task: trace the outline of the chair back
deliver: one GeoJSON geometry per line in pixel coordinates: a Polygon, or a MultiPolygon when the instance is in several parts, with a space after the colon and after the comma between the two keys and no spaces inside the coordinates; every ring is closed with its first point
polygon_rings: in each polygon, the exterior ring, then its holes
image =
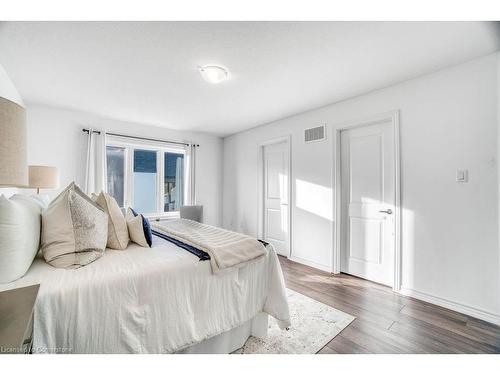
{"type": "Polygon", "coordinates": [[[180,209],[180,217],[184,219],[187,219],[199,222],[201,223],[203,219],[203,206],[199,205],[192,205],[190,206],[181,206],[180,209]]]}

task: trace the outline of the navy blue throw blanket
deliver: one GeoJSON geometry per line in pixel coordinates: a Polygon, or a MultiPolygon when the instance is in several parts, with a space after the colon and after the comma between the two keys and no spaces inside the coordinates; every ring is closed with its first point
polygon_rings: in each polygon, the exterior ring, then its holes
{"type": "Polygon", "coordinates": [[[264,245],[266,248],[269,244],[269,243],[263,240],[259,239],[257,240],[264,245]]]}
{"type": "Polygon", "coordinates": [[[173,243],[178,246],[184,249],[198,257],[200,261],[210,260],[210,255],[207,253],[190,245],[184,243],[174,238],[168,236],[162,233],[152,230],[152,234],[153,234],[161,238],[173,243]]]}

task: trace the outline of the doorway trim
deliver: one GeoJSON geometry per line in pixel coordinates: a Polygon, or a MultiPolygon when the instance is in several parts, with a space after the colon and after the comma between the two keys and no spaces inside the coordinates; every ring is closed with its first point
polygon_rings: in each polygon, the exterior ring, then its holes
{"type": "Polygon", "coordinates": [[[341,191],[342,187],[341,180],[341,132],[345,130],[390,121],[392,125],[394,137],[395,195],[395,233],[393,291],[400,292],[402,283],[401,228],[402,215],[401,214],[401,184],[400,137],[399,109],[387,112],[368,116],[358,119],[333,125],[333,145],[334,149],[333,156],[333,173],[334,179],[333,206],[334,217],[333,226],[333,261],[332,268],[334,274],[340,274],[341,256],[341,222],[342,218],[341,211],[341,191]]]}
{"type": "Polygon", "coordinates": [[[265,146],[282,143],[285,141],[287,150],[288,158],[287,194],[288,214],[288,251],[287,258],[291,258],[292,254],[292,203],[292,185],[291,187],[292,180],[291,176],[292,174],[291,165],[292,167],[291,158],[291,134],[274,138],[259,143],[259,165],[258,188],[259,195],[258,202],[258,237],[263,239],[264,229],[264,185],[265,180],[264,175],[265,171],[264,166],[264,150],[265,146]]]}

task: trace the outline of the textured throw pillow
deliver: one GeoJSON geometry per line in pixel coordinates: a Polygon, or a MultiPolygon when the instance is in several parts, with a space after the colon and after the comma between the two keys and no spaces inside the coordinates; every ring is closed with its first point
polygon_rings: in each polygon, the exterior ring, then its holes
{"type": "Polygon", "coordinates": [[[101,192],[94,200],[108,215],[108,232],[107,247],[113,249],[122,250],[127,248],[129,241],[129,235],[126,221],[115,199],[108,194],[103,192],[101,192]]]}
{"type": "Polygon", "coordinates": [[[141,214],[137,214],[133,209],[129,208],[126,215],[126,219],[130,238],[132,241],[143,247],[151,247],[152,243],[152,234],[150,225],[148,220],[141,214]]]}
{"type": "Polygon", "coordinates": [[[105,250],[107,241],[108,215],[72,182],[58,197],[54,199],[42,214],[42,225],[41,248],[45,260],[54,267],[63,268],[78,268],[88,264],[99,258],[105,250]]]}
{"type": "Polygon", "coordinates": [[[0,283],[5,283],[13,281],[23,276],[31,265],[38,251],[40,243],[41,214],[42,208],[35,199],[27,196],[16,195],[8,199],[3,194],[0,198],[0,283]]]}

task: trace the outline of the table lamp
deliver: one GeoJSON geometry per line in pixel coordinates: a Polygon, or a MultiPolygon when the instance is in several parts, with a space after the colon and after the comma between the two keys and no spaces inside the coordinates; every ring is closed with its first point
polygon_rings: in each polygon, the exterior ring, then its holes
{"type": "Polygon", "coordinates": [[[29,188],[37,188],[37,194],[39,194],[40,189],[55,189],[59,187],[59,176],[57,167],[44,166],[40,166],[30,165],[29,168],[29,188]]]}

